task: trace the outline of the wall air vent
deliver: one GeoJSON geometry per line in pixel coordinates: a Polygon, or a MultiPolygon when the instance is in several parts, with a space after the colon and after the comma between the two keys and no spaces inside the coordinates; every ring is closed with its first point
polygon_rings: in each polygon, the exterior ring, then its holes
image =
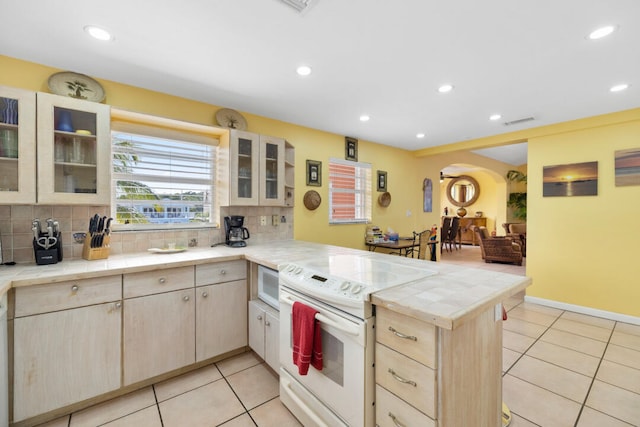
{"type": "Polygon", "coordinates": [[[511,121],[507,122],[504,122],[503,125],[508,126],[520,124],[535,120],[535,118],[533,117],[526,117],[528,118],[524,118],[511,121]]]}
{"type": "Polygon", "coordinates": [[[303,12],[308,8],[309,8],[311,4],[314,0],[280,0],[284,3],[292,7],[297,10],[297,11],[302,13],[303,12]]]}

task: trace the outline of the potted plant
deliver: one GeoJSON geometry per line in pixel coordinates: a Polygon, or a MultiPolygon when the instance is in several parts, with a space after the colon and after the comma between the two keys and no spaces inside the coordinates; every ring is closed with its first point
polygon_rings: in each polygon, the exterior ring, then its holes
{"type": "MultiPolygon", "coordinates": [[[[526,221],[527,211],[527,192],[511,192],[507,201],[507,206],[513,209],[513,216],[518,219],[526,221]]],[[[521,172],[516,170],[509,170],[506,175],[507,179],[512,182],[527,182],[527,176],[521,172]]]]}

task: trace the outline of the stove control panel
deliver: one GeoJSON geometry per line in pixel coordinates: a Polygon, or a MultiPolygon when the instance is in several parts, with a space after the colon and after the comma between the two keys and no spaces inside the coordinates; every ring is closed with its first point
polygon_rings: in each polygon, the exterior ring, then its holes
{"type": "Polygon", "coordinates": [[[342,278],[323,275],[315,271],[308,270],[298,265],[289,264],[280,271],[281,279],[285,281],[288,286],[299,289],[318,296],[327,296],[354,301],[363,301],[368,300],[369,290],[367,286],[361,283],[346,280],[342,278]]]}

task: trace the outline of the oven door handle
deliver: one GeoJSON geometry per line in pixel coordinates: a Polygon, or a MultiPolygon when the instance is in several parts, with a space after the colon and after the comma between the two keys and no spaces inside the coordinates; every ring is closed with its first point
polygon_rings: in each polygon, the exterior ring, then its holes
{"type": "MultiPolygon", "coordinates": [[[[360,336],[361,332],[356,326],[352,326],[351,324],[344,321],[340,321],[340,319],[334,320],[327,316],[323,314],[317,313],[314,318],[320,322],[326,324],[335,328],[343,332],[356,337],[360,336]]],[[[280,295],[280,301],[286,304],[292,305],[296,301],[288,295],[284,296],[280,295]]]]}

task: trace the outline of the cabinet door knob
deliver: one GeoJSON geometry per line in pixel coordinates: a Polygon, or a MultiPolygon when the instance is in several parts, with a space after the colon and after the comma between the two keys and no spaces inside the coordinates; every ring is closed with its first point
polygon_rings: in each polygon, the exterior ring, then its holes
{"type": "Polygon", "coordinates": [[[160,279],[159,277],[159,283],[164,284],[166,282],[166,278],[165,277],[161,277],[160,279]]]}
{"type": "Polygon", "coordinates": [[[184,295],[186,296],[183,296],[183,300],[185,301],[189,301],[189,299],[190,299],[188,295],[184,295]]]}
{"type": "Polygon", "coordinates": [[[121,302],[117,302],[114,304],[116,309],[120,309],[122,305],[122,303],[121,302]]]}
{"type": "Polygon", "coordinates": [[[72,292],[74,292],[74,293],[78,291],[79,290],[79,286],[77,285],[73,285],[71,288],[72,292]]]}
{"type": "Polygon", "coordinates": [[[202,297],[206,298],[207,296],[208,298],[208,294],[205,290],[205,292],[202,292],[202,297]]]}
{"type": "Polygon", "coordinates": [[[269,320],[265,321],[265,325],[267,326],[270,326],[270,322],[268,321],[269,320]]]}
{"type": "Polygon", "coordinates": [[[258,315],[257,318],[257,320],[262,320],[262,315],[258,315]]]}

